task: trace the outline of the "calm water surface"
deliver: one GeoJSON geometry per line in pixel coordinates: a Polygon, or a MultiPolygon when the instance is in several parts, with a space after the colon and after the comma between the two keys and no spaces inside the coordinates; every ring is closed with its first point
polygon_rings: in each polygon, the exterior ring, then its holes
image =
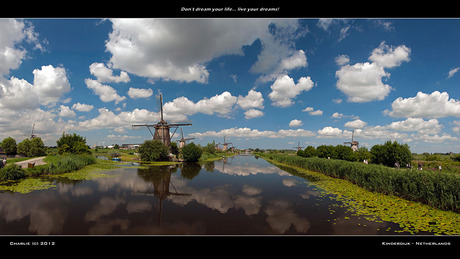
{"type": "Polygon", "coordinates": [[[116,175],[112,177],[85,181],[69,181],[57,183],[58,188],[24,194],[4,192],[0,194],[0,235],[20,234],[101,235],[111,234],[116,235],[160,235],[164,234],[223,235],[277,235],[281,234],[298,235],[340,235],[395,234],[384,231],[389,227],[399,229],[394,223],[377,223],[353,216],[340,206],[340,202],[319,195],[314,186],[308,186],[308,180],[294,176],[263,160],[250,156],[235,156],[224,160],[212,162],[202,166],[194,164],[154,167],[147,169],[124,168],[103,173],[116,175]]]}

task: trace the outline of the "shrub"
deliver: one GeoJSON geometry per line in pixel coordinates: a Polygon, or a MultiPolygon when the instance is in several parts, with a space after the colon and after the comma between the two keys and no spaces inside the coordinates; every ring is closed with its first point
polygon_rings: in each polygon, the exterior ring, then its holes
{"type": "Polygon", "coordinates": [[[202,154],[202,152],[201,148],[197,146],[192,142],[192,143],[187,144],[186,146],[182,148],[182,154],[185,161],[190,162],[197,162],[200,158],[202,154]]]}
{"type": "Polygon", "coordinates": [[[140,156],[142,161],[161,161],[168,160],[169,158],[169,153],[168,149],[161,141],[157,140],[148,140],[143,143],[139,149],[140,156]]]}
{"type": "Polygon", "coordinates": [[[320,145],[322,146],[318,146],[316,150],[317,150],[317,156],[321,158],[325,158],[332,157],[334,148],[334,146],[330,145],[320,145]]]}
{"type": "Polygon", "coordinates": [[[44,144],[40,137],[38,137],[31,140],[29,139],[25,139],[20,143],[18,144],[17,149],[17,153],[18,153],[27,157],[32,157],[46,155],[45,148],[44,144]]]}
{"type": "Polygon", "coordinates": [[[371,149],[371,162],[375,164],[380,164],[385,165],[390,167],[394,167],[395,163],[399,163],[402,167],[403,166],[410,163],[412,158],[412,155],[408,145],[406,144],[400,144],[396,141],[392,142],[387,140],[383,145],[374,145],[371,149]]]}
{"type": "Polygon", "coordinates": [[[25,171],[19,166],[15,164],[10,164],[0,170],[0,179],[1,181],[10,180],[15,180],[20,179],[25,177],[25,171]]]}
{"type": "Polygon", "coordinates": [[[56,141],[58,148],[58,153],[61,154],[67,153],[76,154],[90,154],[89,148],[86,144],[86,138],[85,138],[74,133],[72,135],[63,133],[60,139],[56,141]]]}

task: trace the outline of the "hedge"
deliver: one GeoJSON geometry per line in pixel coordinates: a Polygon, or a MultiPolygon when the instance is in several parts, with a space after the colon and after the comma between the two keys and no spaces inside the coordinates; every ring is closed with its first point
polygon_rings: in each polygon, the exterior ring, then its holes
{"type": "Polygon", "coordinates": [[[270,154],[259,154],[262,156],[281,163],[292,165],[309,170],[319,172],[333,177],[347,180],[357,185],[370,191],[378,192],[389,195],[394,195],[405,199],[424,203],[439,209],[447,210],[451,210],[455,212],[460,212],[460,175],[438,172],[433,172],[403,169],[396,169],[380,165],[366,164],[356,162],[312,157],[310,158],[305,158],[297,156],[270,154]]]}

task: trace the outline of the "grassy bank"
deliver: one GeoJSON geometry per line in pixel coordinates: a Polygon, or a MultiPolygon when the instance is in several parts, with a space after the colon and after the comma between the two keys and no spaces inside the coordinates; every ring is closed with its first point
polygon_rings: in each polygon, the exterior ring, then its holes
{"type": "Polygon", "coordinates": [[[78,170],[88,165],[96,163],[96,159],[94,157],[86,155],[58,155],[54,156],[49,156],[44,160],[47,164],[28,169],[27,174],[31,176],[51,175],[67,173],[73,171],[78,170]]]}
{"type": "Polygon", "coordinates": [[[444,210],[450,210],[456,212],[460,212],[460,175],[438,172],[430,172],[426,171],[395,169],[379,165],[365,164],[340,160],[317,158],[306,158],[295,156],[272,154],[259,154],[260,156],[265,157],[284,164],[292,165],[309,170],[322,173],[332,177],[346,180],[367,190],[384,194],[397,196],[407,200],[420,202],[444,210]]]}
{"type": "Polygon", "coordinates": [[[96,159],[94,157],[85,155],[59,155],[55,156],[48,156],[45,160],[47,164],[38,166],[31,168],[23,169],[19,166],[14,164],[9,164],[5,167],[0,170],[0,181],[16,180],[24,178],[28,176],[36,176],[51,175],[67,173],[73,171],[78,170],[88,165],[96,163],[96,159]]]}
{"type": "Polygon", "coordinates": [[[67,170],[72,167],[76,169],[75,165],[70,166],[66,158],[57,156],[57,157],[52,156],[51,158],[47,158],[49,165],[38,166],[33,169],[20,170],[24,171],[24,176],[20,179],[0,181],[0,191],[7,191],[25,194],[35,191],[48,189],[57,187],[56,183],[63,181],[63,182],[74,181],[89,180],[104,177],[110,177],[114,176],[101,173],[106,170],[112,170],[120,167],[115,166],[116,162],[98,159],[93,160],[96,162],[80,167],[82,165],[81,160],[77,158],[80,162],[78,167],[81,168],[71,171],[67,170]],[[55,169],[49,170],[49,167],[54,168],[60,168],[63,169],[59,172],[55,169]],[[56,170],[51,175],[52,170],[56,170]],[[41,167],[43,169],[36,169],[41,167]]]}

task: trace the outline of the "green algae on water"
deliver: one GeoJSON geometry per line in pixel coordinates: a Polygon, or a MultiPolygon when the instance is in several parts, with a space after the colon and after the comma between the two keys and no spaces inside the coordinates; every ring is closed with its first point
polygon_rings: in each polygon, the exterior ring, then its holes
{"type": "Polygon", "coordinates": [[[43,190],[57,187],[55,183],[46,180],[41,178],[26,178],[13,183],[12,183],[0,185],[0,191],[7,191],[25,194],[29,193],[33,191],[43,190]]]}

